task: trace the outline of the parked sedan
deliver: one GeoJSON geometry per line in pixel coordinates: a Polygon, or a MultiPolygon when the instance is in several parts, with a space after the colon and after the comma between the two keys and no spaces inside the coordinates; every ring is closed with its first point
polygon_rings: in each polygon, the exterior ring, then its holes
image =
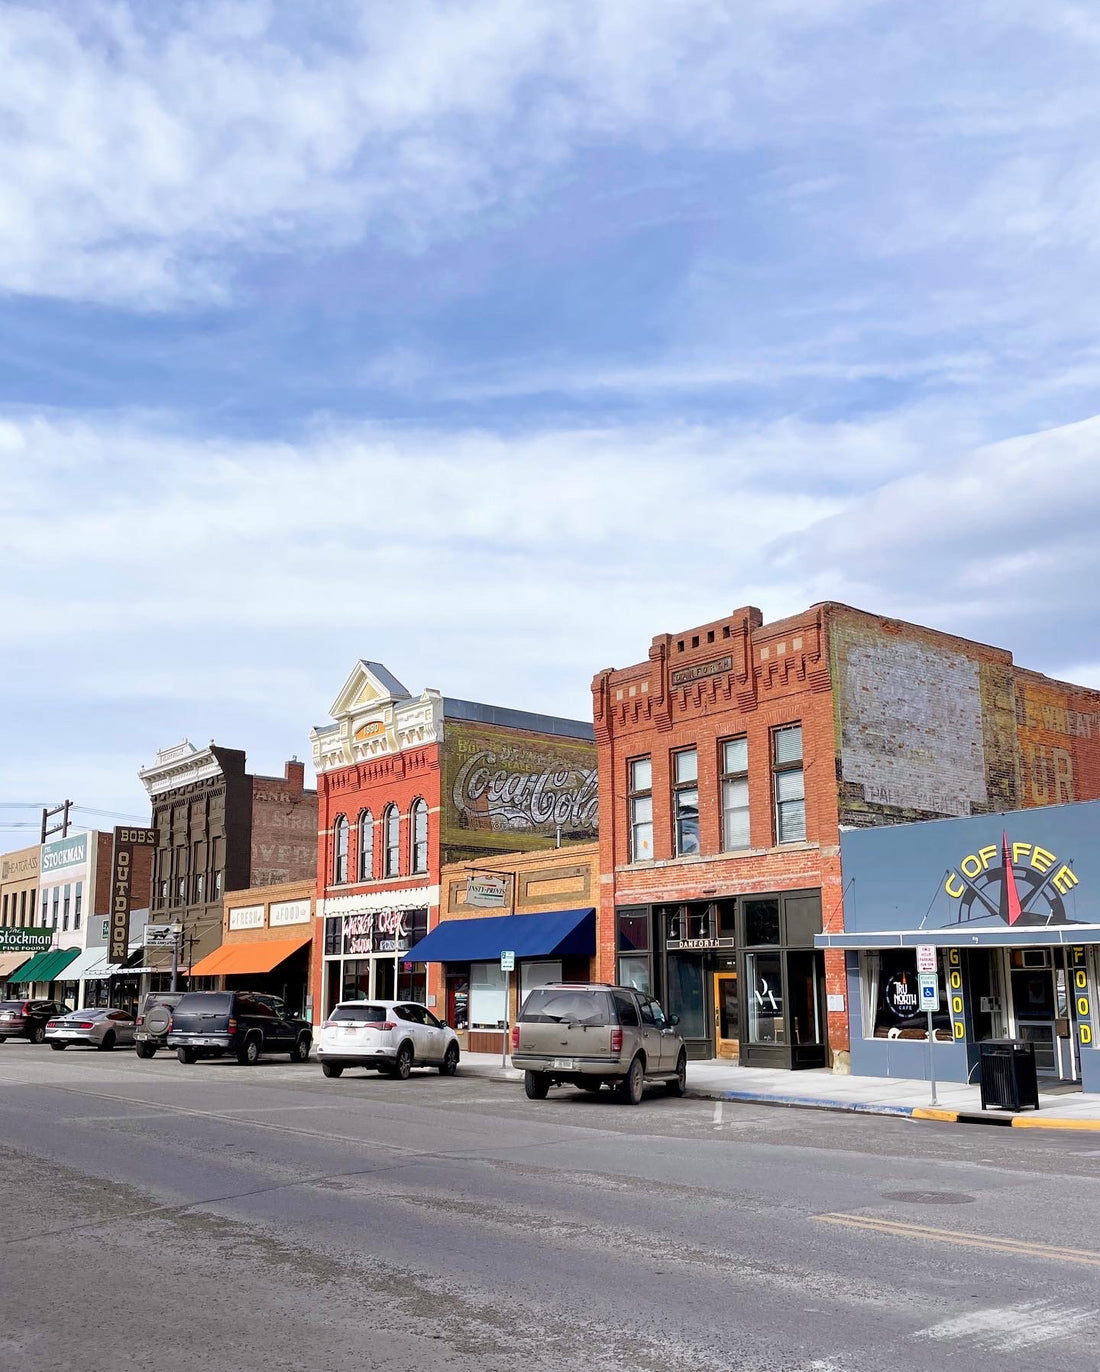
{"type": "Polygon", "coordinates": [[[134,1044],[135,1019],[128,1012],[110,1007],[97,1007],[74,1011],[49,1021],[46,1026],[45,1039],[54,1050],[60,1051],[71,1045],[82,1044],[95,1047],[102,1051],[109,1051],[119,1044],[134,1044]]]}
{"type": "Polygon", "coordinates": [[[455,1075],[459,1062],[459,1045],[456,1033],[424,1006],[415,1002],[373,1001],[348,1001],[339,1003],[322,1024],[317,1053],[325,1077],[340,1077],[345,1067],[360,1066],[385,1072],[405,1080],[414,1066],[435,1066],[442,1075],[455,1075]]]}

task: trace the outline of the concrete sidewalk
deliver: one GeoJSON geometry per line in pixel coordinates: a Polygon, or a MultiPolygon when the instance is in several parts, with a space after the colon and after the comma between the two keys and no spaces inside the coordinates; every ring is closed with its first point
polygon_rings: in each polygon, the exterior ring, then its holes
{"type": "MultiPolygon", "coordinates": [[[[929,1083],[919,1080],[842,1075],[825,1070],[790,1071],[742,1067],[728,1060],[691,1061],[688,1066],[688,1094],[692,1097],[825,1110],[886,1115],[951,1122],[996,1124],[1017,1127],[1100,1131],[1100,1095],[1077,1092],[1040,1093],[1040,1109],[1015,1113],[981,1110],[978,1086],[943,1082],[937,1087],[938,1107],[931,1107],[929,1083]]],[[[502,1063],[497,1055],[464,1053],[460,1072],[503,1082],[522,1082],[522,1073],[502,1063]]]]}

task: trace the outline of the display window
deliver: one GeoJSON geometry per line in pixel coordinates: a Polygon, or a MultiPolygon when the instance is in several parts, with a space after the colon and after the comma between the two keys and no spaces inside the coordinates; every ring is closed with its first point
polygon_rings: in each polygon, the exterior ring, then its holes
{"type": "MultiPolygon", "coordinates": [[[[911,948],[883,950],[863,955],[864,1036],[870,1038],[897,1038],[927,1040],[927,1013],[920,1008],[916,950],[911,948]]],[[[937,956],[941,993],[939,1010],[933,1014],[933,1031],[936,1041],[953,1041],[954,1033],[944,991],[948,983],[948,971],[944,954],[940,949],[937,956]]]]}

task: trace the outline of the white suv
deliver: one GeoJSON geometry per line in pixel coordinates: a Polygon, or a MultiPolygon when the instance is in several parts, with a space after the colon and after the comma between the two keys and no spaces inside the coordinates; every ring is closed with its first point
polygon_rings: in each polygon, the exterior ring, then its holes
{"type": "Polygon", "coordinates": [[[358,1000],[339,1002],[322,1025],[316,1053],[326,1077],[340,1077],[345,1067],[360,1066],[389,1073],[403,1080],[414,1066],[434,1066],[444,1075],[455,1075],[459,1062],[459,1045],[456,1033],[420,1003],[404,1001],[358,1000]]]}

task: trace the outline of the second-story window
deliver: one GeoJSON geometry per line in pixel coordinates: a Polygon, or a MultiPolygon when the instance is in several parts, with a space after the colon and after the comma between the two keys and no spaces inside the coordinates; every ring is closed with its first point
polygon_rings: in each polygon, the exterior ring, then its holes
{"type": "Polygon", "coordinates": [[[774,801],[775,805],[775,833],[777,844],[806,841],[806,821],[803,758],[802,728],[799,723],[776,729],[772,732],[774,801]]]}
{"type": "Polygon", "coordinates": [[[750,847],[748,768],[747,737],[725,740],[721,745],[722,777],[722,805],[723,849],[727,851],[750,847]]]}
{"type": "Polygon", "coordinates": [[[419,799],[413,805],[411,813],[412,824],[411,843],[411,872],[416,873],[426,873],[428,868],[428,807],[426,801],[419,799]]]}
{"type": "Polygon", "coordinates": [[[634,862],[653,859],[652,786],[651,758],[645,757],[632,760],[628,765],[629,794],[628,799],[629,813],[630,861],[634,862]]]}
{"type": "Polygon", "coordinates": [[[357,880],[361,882],[370,881],[373,877],[374,824],[372,812],[368,809],[360,812],[358,824],[358,851],[357,880]]]}
{"type": "Polygon", "coordinates": [[[389,878],[400,874],[400,816],[396,805],[389,805],[384,813],[384,831],[385,853],[384,875],[389,878]]]}
{"type": "Polygon", "coordinates": [[[75,884],[74,893],[73,920],[73,929],[78,931],[81,927],[82,911],[83,881],[79,881],[75,884]]]}
{"type": "Polygon", "coordinates": [[[692,748],[679,751],[673,754],[673,813],[675,853],[679,856],[699,853],[699,811],[697,750],[692,748]]]}
{"type": "Polygon", "coordinates": [[[346,817],[342,815],[337,818],[334,828],[334,856],[333,879],[335,885],[344,884],[347,880],[349,825],[346,817]]]}

